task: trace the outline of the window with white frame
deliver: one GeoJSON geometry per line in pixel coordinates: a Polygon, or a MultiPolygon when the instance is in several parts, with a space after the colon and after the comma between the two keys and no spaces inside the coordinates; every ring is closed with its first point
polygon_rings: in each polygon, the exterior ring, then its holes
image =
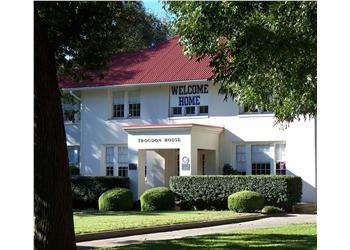
{"type": "Polygon", "coordinates": [[[246,170],[247,161],[246,160],[247,155],[246,152],[246,145],[236,145],[236,168],[237,170],[245,172],[246,170]]]}
{"type": "Polygon", "coordinates": [[[79,151],[79,146],[69,146],[67,147],[68,153],[68,157],[70,166],[71,165],[78,165],[80,160],[79,153],[80,149],[79,151]]]}
{"type": "Polygon", "coordinates": [[[124,118],[124,92],[114,92],[113,95],[113,117],[116,118],[124,118]]]}
{"type": "Polygon", "coordinates": [[[114,176],[114,147],[112,146],[107,146],[105,149],[105,158],[106,172],[106,176],[114,176]]]}
{"type": "Polygon", "coordinates": [[[251,173],[254,175],[269,175],[271,172],[271,158],[269,154],[270,152],[270,145],[266,144],[268,145],[252,145],[251,148],[251,173]]]}
{"type": "Polygon", "coordinates": [[[286,175],[286,168],[285,151],[285,144],[276,144],[275,147],[275,153],[276,171],[276,175],[286,175]]]}
{"type": "Polygon", "coordinates": [[[129,111],[128,118],[136,118],[140,117],[140,111],[141,107],[140,100],[140,92],[138,91],[128,92],[129,111]]]}
{"type": "Polygon", "coordinates": [[[118,149],[118,176],[123,176],[127,177],[128,175],[128,147],[126,146],[119,146],[118,149]]]}

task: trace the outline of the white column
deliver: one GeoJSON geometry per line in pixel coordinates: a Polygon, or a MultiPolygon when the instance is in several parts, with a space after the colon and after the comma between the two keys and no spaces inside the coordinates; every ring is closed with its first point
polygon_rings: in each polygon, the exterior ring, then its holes
{"type": "Polygon", "coordinates": [[[138,198],[140,197],[145,190],[145,150],[139,150],[138,153],[138,198]]]}
{"type": "Polygon", "coordinates": [[[138,162],[139,164],[138,157],[138,149],[131,147],[129,147],[128,150],[129,168],[129,174],[130,188],[133,194],[133,199],[135,202],[138,198],[138,168],[139,170],[138,162]],[[130,169],[130,166],[135,167],[137,168],[135,169],[130,169]]]}
{"type": "Polygon", "coordinates": [[[192,148],[191,149],[191,156],[190,160],[191,166],[191,175],[198,175],[198,149],[194,147],[192,148]]]}

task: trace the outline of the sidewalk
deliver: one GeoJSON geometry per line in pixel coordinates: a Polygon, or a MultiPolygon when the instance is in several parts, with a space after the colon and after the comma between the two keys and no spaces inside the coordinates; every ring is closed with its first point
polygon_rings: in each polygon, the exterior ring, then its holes
{"type": "Polygon", "coordinates": [[[283,226],[290,224],[316,223],[316,215],[312,214],[286,214],[288,215],[277,217],[270,217],[257,220],[253,221],[217,226],[200,228],[180,230],[166,232],[147,234],[124,237],[106,239],[82,242],[77,243],[77,249],[86,249],[103,248],[119,246],[142,243],[146,241],[177,239],[185,237],[209,234],[213,234],[231,232],[246,229],[262,228],[283,226]]]}

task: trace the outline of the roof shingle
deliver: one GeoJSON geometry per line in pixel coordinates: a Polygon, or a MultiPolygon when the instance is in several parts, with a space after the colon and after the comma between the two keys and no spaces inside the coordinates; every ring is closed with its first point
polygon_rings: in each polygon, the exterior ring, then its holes
{"type": "Polygon", "coordinates": [[[106,86],[132,84],[142,84],[162,82],[170,82],[192,80],[200,80],[209,78],[211,76],[212,72],[209,66],[209,62],[208,58],[204,58],[201,62],[197,62],[195,59],[189,60],[182,50],[178,42],[180,37],[176,36],[159,44],[154,47],[135,52],[130,52],[120,53],[113,55],[107,71],[103,72],[104,78],[101,80],[99,76],[93,77],[91,81],[85,80],[78,82],[67,80],[62,81],[58,84],[60,88],[72,88],[106,86]]]}

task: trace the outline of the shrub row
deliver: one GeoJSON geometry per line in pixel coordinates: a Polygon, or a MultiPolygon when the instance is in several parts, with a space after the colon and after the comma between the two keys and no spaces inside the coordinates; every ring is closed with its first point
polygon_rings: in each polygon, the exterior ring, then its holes
{"type": "Polygon", "coordinates": [[[119,187],[125,188],[129,188],[129,177],[112,177],[100,176],[96,177],[88,176],[73,176],[71,179],[71,186],[72,192],[73,208],[75,209],[98,208],[98,200],[101,194],[108,190],[119,187]]]}
{"type": "Polygon", "coordinates": [[[199,209],[210,209],[214,208],[219,209],[227,209],[227,200],[229,195],[244,190],[254,191],[260,193],[264,198],[266,205],[272,205],[288,209],[290,209],[293,204],[300,201],[302,192],[302,182],[300,177],[284,176],[254,176],[251,175],[247,176],[174,176],[170,178],[169,187],[175,194],[179,204],[182,204],[196,207],[199,209]]]}

